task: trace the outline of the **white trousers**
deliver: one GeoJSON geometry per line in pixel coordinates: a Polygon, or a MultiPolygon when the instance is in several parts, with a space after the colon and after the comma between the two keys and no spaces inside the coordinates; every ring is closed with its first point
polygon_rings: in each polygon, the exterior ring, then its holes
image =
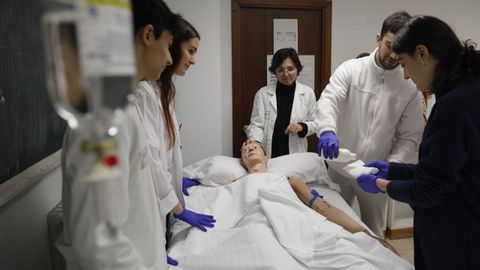
{"type": "Polygon", "coordinates": [[[356,196],[359,205],[361,216],[361,220],[379,237],[384,238],[384,232],[386,225],[387,197],[385,193],[378,193],[374,194],[365,192],[358,186],[356,180],[346,175],[346,173],[339,173],[339,171],[343,171],[340,167],[334,166],[330,166],[328,172],[331,179],[341,187],[341,191],[340,194],[345,201],[352,207],[354,200],[356,196]]]}

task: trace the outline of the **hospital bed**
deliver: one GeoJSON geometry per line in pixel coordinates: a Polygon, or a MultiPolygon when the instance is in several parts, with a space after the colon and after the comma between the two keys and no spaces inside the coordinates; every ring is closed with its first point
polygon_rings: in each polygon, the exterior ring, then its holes
{"type": "MultiPolygon", "coordinates": [[[[213,181],[203,181],[204,185],[189,188],[190,196],[185,197],[186,208],[202,213],[214,215],[216,220],[215,227],[204,232],[190,226],[182,221],[176,220],[171,228],[168,254],[179,261],[179,266],[170,269],[289,269],[386,269],[390,270],[401,269],[414,269],[409,263],[383,246],[375,239],[362,232],[354,234],[327,220],[321,215],[303,204],[292,190],[285,176],[288,170],[298,173],[292,167],[294,162],[289,161],[276,166],[267,173],[261,173],[224,176],[234,178],[216,185],[213,181]]],[[[325,167],[320,166],[324,172],[317,172],[318,182],[311,179],[307,181],[309,186],[317,190],[326,200],[352,217],[365,227],[359,218],[340,196],[336,185],[328,179],[325,167]]],[[[212,160],[199,162],[183,172],[190,178],[197,174],[207,178],[209,174],[201,169],[207,163],[217,171],[226,169],[230,172],[241,169],[227,166],[225,160],[219,161],[222,165],[215,165],[212,160]]],[[[223,181],[217,176],[215,181],[223,181]]],[[[299,160],[306,160],[303,155],[299,160]]],[[[309,175],[292,175],[308,177],[309,175]]]]}
{"type": "MultiPolygon", "coordinates": [[[[191,210],[214,215],[217,221],[214,228],[204,232],[176,219],[171,227],[168,254],[179,261],[179,266],[169,268],[173,270],[258,269],[363,269],[367,270],[382,269],[394,270],[399,269],[414,269],[410,264],[382,246],[379,242],[363,233],[351,234],[301,203],[289,185],[284,175],[297,177],[303,179],[329,202],[346,213],[366,227],[338,193],[339,189],[328,177],[323,161],[319,161],[316,154],[302,153],[269,160],[269,173],[247,174],[237,159],[227,157],[217,156],[200,161],[185,168],[184,175],[188,177],[199,178],[204,185],[189,187],[190,196],[185,197],[186,207],[191,210]]],[[[62,230],[62,213],[60,204],[48,214],[49,236],[52,249],[52,267],[56,270],[65,270],[65,262],[53,245],[62,230]]]]}

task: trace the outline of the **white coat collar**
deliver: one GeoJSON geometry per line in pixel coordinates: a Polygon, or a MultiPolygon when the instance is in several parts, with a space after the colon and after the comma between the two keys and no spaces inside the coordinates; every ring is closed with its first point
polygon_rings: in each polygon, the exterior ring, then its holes
{"type": "MultiPolygon", "coordinates": [[[[268,85],[267,90],[268,95],[269,93],[269,101],[270,105],[274,108],[275,111],[277,111],[276,92],[277,82],[276,82],[268,85]]],[[[294,96],[294,101],[293,101],[295,104],[295,100],[299,98],[296,96],[303,95],[305,92],[305,88],[304,90],[303,84],[299,83],[297,79],[296,84],[294,96]]]]}
{"type": "MultiPolygon", "coordinates": [[[[268,85],[267,92],[270,96],[275,96],[276,94],[276,92],[277,82],[273,82],[275,83],[271,83],[268,85]]],[[[305,88],[304,90],[303,84],[300,83],[297,78],[296,82],[295,93],[295,95],[302,94],[306,93],[305,92],[305,88]]]]}

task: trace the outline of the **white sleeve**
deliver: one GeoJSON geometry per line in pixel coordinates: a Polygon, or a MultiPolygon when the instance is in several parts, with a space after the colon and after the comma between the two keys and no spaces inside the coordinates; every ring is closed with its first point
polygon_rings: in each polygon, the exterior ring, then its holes
{"type": "Polygon", "coordinates": [[[130,166],[129,154],[131,143],[131,136],[123,123],[117,136],[119,142],[118,157],[119,163],[118,167],[119,173],[115,174],[105,174],[105,180],[93,183],[84,181],[92,167],[97,161],[95,155],[85,154],[80,151],[81,144],[86,136],[73,131],[65,141],[64,150],[64,161],[61,166],[64,173],[64,189],[69,189],[69,197],[62,196],[63,204],[68,206],[68,210],[64,212],[64,219],[68,229],[73,254],[76,261],[80,264],[82,269],[94,270],[99,269],[147,269],[142,266],[141,258],[129,239],[121,229],[129,218],[130,208],[129,178],[130,172],[130,166]]]}
{"type": "Polygon", "coordinates": [[[423,118],[421,93],[417,92],[411,99],[405,109],[396,127],[395,136],[395,141],[393,145],[391,153],[386,159],[390,162],[406,162],[406,160],[411,153],[417,151],[421,140],[425,124],[425,120],[423,118]]]}
{"type": "Polygon", "coordinates": [[[144,125],[149,152],[151,156],[153,173],[158,205],[162,216],[168,214],[179,202],[171,182],[172,177],[168,170],[166,154],[167,151],[165,141],[164,132],[165,130],[161,110],[158,99],[153,88],[147,90],[148,84],[144,83],[141,88],[137,90],[137,96],[139,100],[138,104],[140,111],[143,115],[144,125]]]}
{"type": "Polygon", "coordinates": [[[318,113],[316,119],[318,127],[317,128],[317,135],[319,138],[321,134],[326,131],[332,131],[337,133],[337,118],[338,116],[344,101],[350,88],[351,78],[351,72],[349,66],[349,60],[338,67],[332,75],[328,84],[323,91],[317,103],[318,109],[318,113]]]}
{"type": "Polygon", "coordinates": [[[316,119],[316,117],[318,114],[318,108],[316,99],[314,91],[310,88],[308,86],[308,91],[306,91],[305,99],[308,112],[306,119],[307,119],[304,123],[308,126],[308,131],[306,137],[310,136],[310,135],[318,132],[318,123],[316,119]]]}
{"type": "Polygon", "coordinates": [[[256,141],[263,143],[264,134],[265,124],[266,119],[265,118],[265,103],[262,96],[262,88],[255,95],[253,107],[251,115],[250,123],[246,131],[248,139],[256,141]]]}

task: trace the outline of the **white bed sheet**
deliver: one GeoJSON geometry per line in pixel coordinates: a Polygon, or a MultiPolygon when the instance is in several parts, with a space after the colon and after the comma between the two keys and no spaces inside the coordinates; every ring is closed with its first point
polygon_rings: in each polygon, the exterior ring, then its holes
{"type": "MultiPolygon", "coordinates": [[[[214,228],[203,232],[181,221],[175,222],[172,228],[172,237],[168,254],[179,261],[179,266],[170,269],[209,269],[350,269],[386,269],[390,270],[403,269],[414,269],[410,264],[382,246],[379,242],[363,233],[351,234],[339,226],[328,221],[322,216],[303,204],[293,191],[284,176],[272,173],[260,173],[248,175],[228,185],[216,187],[199,186],[190,188],[190,196],[186,197],[186,207],[191,210],[214,215],[217,221],[214,228]]],[[[321,186],[314,187],[328,201],[360,222],[358,217],[337,192],[321,186]]]]}

